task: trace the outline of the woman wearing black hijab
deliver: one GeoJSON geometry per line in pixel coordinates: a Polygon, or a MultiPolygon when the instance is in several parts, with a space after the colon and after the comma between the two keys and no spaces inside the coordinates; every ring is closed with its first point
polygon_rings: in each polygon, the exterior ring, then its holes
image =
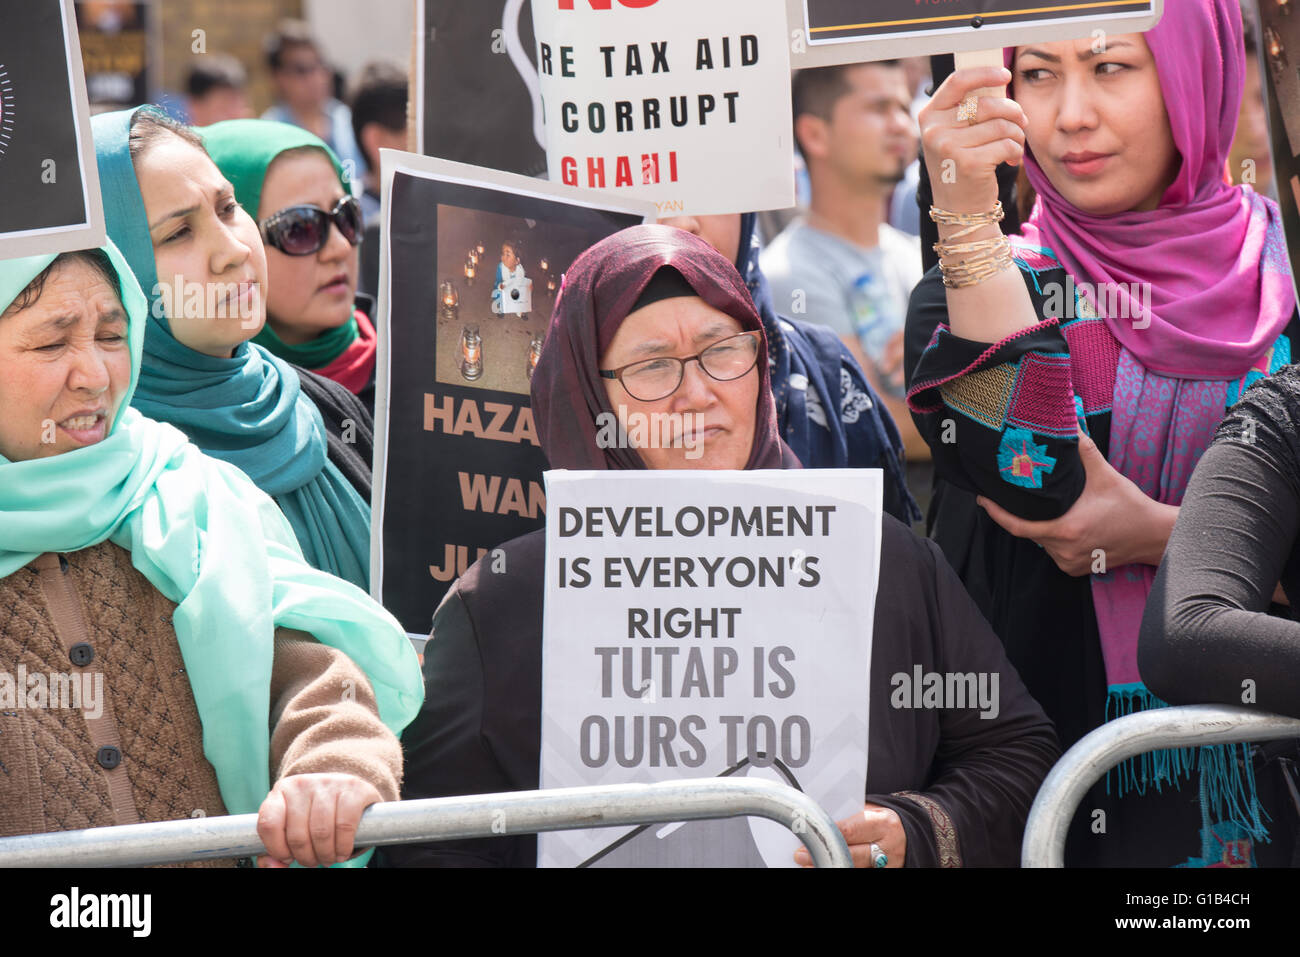
{"type": "MultiPolygon", "coordinates": [[[[705,242],[679,229],[643,225],[623,231],[587,250],[568,271],[532,386],[532,403],[542,445],[554,469],[726,468],[799,468],[798,460],[778,436],[761,321],[735,267],[705,242]],[[597,417],[632,411],[691,412],[702,416],[703,458],[686,459],[684,449],[607,448],[598,439],[597,417]],[[632,398],[627,364],[648,357],[685,357],[721,347],[703,362],[686,361],[677,388],[655,403],[632,398]]],[[[841,824],[856,864],[871,867],[878,847],[892,866],[1015,865],[1029,804],[1059,751],[1052,727],[1006,660],[999,643],[936,548],[885,514],[871,676],[870,750],[864,812],[841,824]],[[920,710],[891,708],[891,675],[924,671],[998,674],[1000,692],[994,717],[975,708],[920,710]]],[[[503,545],[507,574],[492,574],[492,560],[478,563],[461,577],[439,607],[425,656],[426,705],[404,736],[407,799],[538,788],[545,532],[539,531],[503,545]]],[[[537,839],[529,835],[385,848],[381,860],[389,866],[533,866],[537,839]]]]}

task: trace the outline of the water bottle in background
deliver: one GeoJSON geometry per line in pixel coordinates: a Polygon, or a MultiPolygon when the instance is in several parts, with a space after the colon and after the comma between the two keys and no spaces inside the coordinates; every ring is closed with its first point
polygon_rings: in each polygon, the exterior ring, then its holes
{"type": "Polygon", "coordinates": [[[852,310],[854,327],[864,353],[875,366],[876,377],[883,390],[896,397],[902,397],[905,391],[901,384],[893,381],[881,371],[880,366],[889,343],[903,327],[905,317],[899,312],[884,280],[875,271],[862,274],[856,281],[850,293],[850,306],[852,310]]]}

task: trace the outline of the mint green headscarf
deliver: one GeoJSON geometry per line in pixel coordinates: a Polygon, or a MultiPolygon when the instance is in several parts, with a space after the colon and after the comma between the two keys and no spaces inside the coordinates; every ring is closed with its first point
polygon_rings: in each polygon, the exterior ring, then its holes
{"type": "MultiPolygon", "coordinates": [[[[282,512],[236,467],[203,454],[174,427],[148,419],[131,406],[127,392],[105,441],[59,455],[17,462],[0,457],[0,578],[6,577],[46,552],[74,552],[108,540],[130,551],[134,566],[168,599],[178,604],[173,623],[203,728],[204,754],[215,770],[223,801],[231,814],[255,812],[270,789],[269,748],[269,692],[275,628],[297,629],[348,655],[367,674],[376,695],[380,718],[397,735],[412,720],[423,700],[422,677],[415,652],[398,622],[359,588],[308,565],[282,512]]],[[[111,244],[103,249],[116,269],[129,322],[128,340],[132,359],[131,392],[138,380],[147,313],[146,300],[125,260],[111,244]]],[[[0,261],[0,312],[54,259],[52,255],[0,261]]]]}

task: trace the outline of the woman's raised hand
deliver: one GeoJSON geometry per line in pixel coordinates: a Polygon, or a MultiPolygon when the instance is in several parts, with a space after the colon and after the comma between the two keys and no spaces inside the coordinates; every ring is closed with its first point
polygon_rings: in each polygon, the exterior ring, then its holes
{"type": "Polygon", "coordinates": [[[998,200],[997,167],[1003,163],[1019,165],[1024,155],[1026,116],[1019,104],[1005,97],[979,96],[973,120],[958,115],[963,103],[980,89],[1005,87],[1011,80],[1011,73],[1003,67],[980,67],[955,71],[947,78],[920,112],[919,119],[925,158],[931,181],[935,206],[949,212],[974,214],[991,212],[998,200]]]}

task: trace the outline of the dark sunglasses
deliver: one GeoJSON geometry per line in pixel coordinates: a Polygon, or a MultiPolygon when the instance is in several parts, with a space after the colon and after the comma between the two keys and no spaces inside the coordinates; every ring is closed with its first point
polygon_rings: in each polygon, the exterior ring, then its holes
{"type": "Polygon", "coordinates": [[[328,212],[315,206],[307,205],[292,206],[277,212],[262,223],[262,233],[267,244],[291,256],[304,256],[314,254],[324,247],[328,241],[331,220],[351,246],[359,245],[362,228],[360,203],[353,197],[347,196],[340,200],[333,210],[328,212]]]}

